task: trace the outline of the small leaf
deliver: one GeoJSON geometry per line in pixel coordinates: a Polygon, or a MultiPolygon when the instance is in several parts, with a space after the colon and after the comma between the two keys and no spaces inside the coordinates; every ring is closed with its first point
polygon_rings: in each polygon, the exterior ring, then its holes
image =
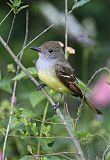
{"type": "Polygon", "coordinates": [[[35,135],[38,135],[36,123],[32,123],[31,125],[31,129],[35,135]]]}
{"type": "Polygon", "coordinates": [[[12,0],[8,0],[12,3],[13,5],[13,1],[12,0]]]}
{"type": "Polygon", "coordinates": [[[36,159],[32,156],[26,155],[19,160],[34,160],[36,159]]]}
{"type": "Polygon", "coordinates": [[[0,134],[5,135],[6,129],[1,126],[0,127],[0,134]]]}
{"type": "Polygon", "coordinates": [[[49,124],[46,128],[46,133],[48,134],[49,133],[51,128],[49,124]]]}
{"type": "Polygon", "coordinates": [[[7,67],[8,72],[10,72],[14,73],[15,72],[15,68],[13,64],[8,64],[7,67]]]}
{"type": "Polygon", "coordinates": [[[40,160],[67,160],[64,158],[60,158],[57,156],[49,156],[48,159],[43,159],[43,158],[40,160]]]}
{"type": "MultiPolygon", "coordinates": [[[[22,71],[11,80],[15,80],[13,81],[17,80],[21,80],[23,78],[27,78],[27,76],[25,72],[22,71]]],[[[37,78],[37,72],[35,67],[30,67],[27,69],[29,73],[35,77],[36,76],[37,78]]]]}
{"type": "Polygon", "coordinates": [[[39,91],[36,91],[32,92],[29,98],[32,106],[34,107],[41,102],[45,100],[46,100],[46,98],[40,91],[38,92],[39,91]]]}
{"type": "Polygon", "coordinates": [[[81,132],[76,132],[76,137],[77,135],[78,139],[83,140],[88,140],[86,139],[90,138],[91,134],[89,132],[85,131],[81,132]]]}
{"type": "Polygon", "coordinates": [[[82,6],[90,1],[91,0],[81,0],[79,1],[74,4],[74,8],[78,8],[78,7],[82,6]]]}
{"type": "Polygon", "coordinates": [[[18,12],[28,7],[30,5],[25,5],[21,7],[18,9],[18,12]]]}
{"type": "Polygon", "coordinates": [[[41,131],[42,133],[43,134],[47,136],[49,136],[49,132],[51,128],[49,124],[48,126],[43,126],[41,131]]]}
{"type": "Polygon", "coordinates": [[[30,153],[33,154],[32,149],[33,148],[29,145],[28,144],[27,148],[30,153]]]}
{"type": "Polygon", "coordinates": [[[7,3],[12,10],[13,10],[13,5],[12,5],[9,3],[7,3]]]}
{"type": "Polygon", "coordinates": [[[14,6],[19,7],[21,4],[21,0],[14,0],[14,6]]]}
{"type": "Polygon", "coordinates": [[[12,0],[14,1],[10,0],[9,0],[10,2],[11,3],[7,3],[13,11],[14,13],[15,14],[16,14],[23,9],[28,7],[28,5],[20,6],[22,2],[20,1],[22,0],[12,0]]]}

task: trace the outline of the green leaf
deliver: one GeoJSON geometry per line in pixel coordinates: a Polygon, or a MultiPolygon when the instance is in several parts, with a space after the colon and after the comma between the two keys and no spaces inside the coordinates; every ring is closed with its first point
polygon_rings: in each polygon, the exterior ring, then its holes
{"type": "Polygon", "coordinates": [[[8,72],[16,73],[14,72],[16,71],[15,68],[13,64],[8,64],[7,67],[8,72]]]}
{"type": "Polygon", "coordinates": [[[36,130],[38,130],[36,124],[37,123],[32,123],[31,125],[31,129],[34,134],[37,135],[38,135],[38,131],[36,130]]]}
{"type": "MultiPolygon", "coordinates": [[[[60,159],[58,156],[49,156],[47,160],[66,160],[66,159],[61,157],[60,159]]],[[[46,160],[44,159],[43,159],[41,160],[46,160]]]]}
{"type": "Polygon", "coordinates": [[[1,126],[0,127],[0,134],[5,135],[6,129],[1,126]]]}
{"type": "Polygon", "coordinates": [[[7,3],[11,9],[13,9],[13,5],[12,5],[9,3],[7,3]]]}
{"type": "Polygon", "coordinates": [[[41,131],[42,133],[43,134],[47,136],[49,136],[49,134],[51,127],[50,125],[46,126],[43,126],[41,131]]]}
{"type": "Polygon", "coordinates": [[[78,139],[83,140],[88,140],[86,139],[90,138],[91,134],[90,133],[86,131],[81,131],[83,132],[76,132],[76,135],[78,139]]]}
{"type": "Polygon", "coordinates": [[[29,145],[28,144],[27,149],[31,154],[33,154],[32,149],[33,148],[29,145]]]}
{"type": "Polygon", "coordinates": [[[29,98],[32,106],[34,107],[40,103],[41,102],[47,99],[46,98],[44,95],[42,95],[44,94],[39,91],[40,92],[37,91],[35,91],[31,93],[29,98]]]}
{"type": "Polygon", "coordinates": [[[22,108],[18,108],[20,109],[16,110],[16,117],[21,117],[23,113],[24,109],[22,108]]]}
{"type": "Polygon", "coordinates": [[[11,3],[7,3],[11,8],[13,10],[14,14],[18,14],[17,13],[25,8],[27,8],[29,5],[20,6],[22,2],[20,1],[22,0],[12,0],[14,1],[10,0],[9,0],[10,2],[11,3]]]}
{"type": "Polygon", "coordinates": [[[18,9],[18,12],[28,7],[30,5],[25,5],[21,7],[18,9]]]}
{"type": "Polygon", "coordinates": [[[21,4],[21,0],[14,0],[14,6],[19,7],[21,4]]]}
{"type": "Polygon", "coordinates": [[[19,160],[34,160],[36,159],[32,156],[26,155],[19,160]]]}
{"type": "Polygon", "coordinates": [[[4,79],[0,80],[0,90],[7,91],[5,92],[11,93],[12,92],[11,85],[11,80],[7,79],[4,79]]]}
{"type": "Polygon", "coordinates": [[[78,8],[78,7],[82,6],[90,1],[91,0],[81,0],[79,1],[74,4],[74,8],[78,8]]]}
{"type": "MultiPolygon", "coordinates": [[[[13,81],[17,80],[21,80],[23,78],[27,78],[27,76],[25,72],[22,71],[11,80],[15,80],[13,81]]],[[[36,76],[37,78],[37,72],[35,67],[30,67],[27,69],[30,74],[35,77],[36,76]]]]}

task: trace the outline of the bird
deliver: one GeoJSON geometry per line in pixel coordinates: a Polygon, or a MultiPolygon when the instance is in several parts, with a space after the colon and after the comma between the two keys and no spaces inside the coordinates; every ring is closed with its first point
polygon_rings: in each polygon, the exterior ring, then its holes
{"type": "Polygon", "coordinates": [[[73,95],[73,96],[81,98],[96,114],[102,114],[102,113],[93,103],[89,98],[87,98],[81,90],[74,72],[74,70],[67,60],[65,59],[65,55],[60,43],[58,42],[60,41],[48,41],[38,47],[31,47],[31,49],[37,52],[38,52],[39,57],[36,62],[36,67],[38,74],[39,79],[44,83],[42,84],[40,84],[38,88],[40,89],[45,86],[45,85],[54,90],[61,93],[65,93],[73,95]]]}

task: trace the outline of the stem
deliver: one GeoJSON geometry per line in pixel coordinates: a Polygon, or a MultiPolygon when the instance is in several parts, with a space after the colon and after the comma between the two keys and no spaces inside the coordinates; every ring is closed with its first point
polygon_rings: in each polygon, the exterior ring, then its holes
{"type": "Polygon", "coordinates": [[[42,131],[44,127],[44,124],[46,117],[49,104],[48,100],[47,102],[44,110],[43,118],[40,131],[40,138],[38,142],[37,153],[38,156],[40,152],[40,139],[42,138],[43,132],[42,131]]]}
{"type": "Polygon", "coordinates": [[[15,81],[13,88],[12,96],[10,110],[10,114],[8,123],[5,136],[3,147],[3,155],[2,156],[3,160],[5,160],[5,153],[7,142],[9,132],[12,119],[13,110],[12,110],[14,105],[14,101],[15,95],[16,86],[17,82],[15,81]]]}
{"type": "Polygon", "coordinates": [[[106,154],[109,149],[110,149],[110,145],[108,145],[103,154],[102,160],[105,160],[106,158],[106,154]]]}
{"type": "Polygon", "coordinates": [[[14,14],[14,15],[11,26],[10,30],[7,40],[6,44],[7,42],[7,45],[9,41],[11,36],[14,24],[16,16],[16,14],[14,14]]]}
{"type": "MultiPolygon", "coordinates": [[[[4,160],[5,160],[5,152],[7,141],[10,128],[12,119],[13,110],[12,110],[15,104],[15,99],[16,95],[15,97],[16,93],[17,82],[15,79],[14,83],[13,88],[11,101],[10,114],[8,123],[5,136],[3,147],[3,157],[2,155],[3,159],[4,160]]],[[[25,37],[23,45],[22,49],[26,44],[28,35],[28,11],[27,9],[26,16],[26,30],[25,37]]],[[[17,65],[16,76],[19,72],[20,67],[18,66],[17,65]]],[[[20,56],[20,61],[22,59],[23,53],[23,51],[20,56]]],[[[13,23],[14,25],[14,19],[15,19],[14,17],[12,25],[13,23]]]]}
{"type": "Polygon", "coordinates": [[[12,10],[13,9],[11,9],[4,18],[0,23],[0,27],[2,24],[10,14],[12,10]]]}
{"type": "MultiPolygon", "coordinates": [[[[23,49],[24,50],[25,49],[33,42],[45,33],[54,26],[58,23],[65,18],[65,15],[63,16],[57,20],[48,27],[45,29],[39,34],[30,41],[23,49]]],[[[84,1],[86,2],[76,2],[72,7],[70,11],[68,11],[66,15],[67,15],[67,16],[73,12],[73,10],[89,2],[89,0],[84,1]]],[[[17,54],[19,55],[22,51],[22,50],[17,54]]]]}
{"type": "MultiPolygon", "coordinates": [[[[68,57],[67,49],[68,41],[68,31],[67,27],[68,27],[67,23],[67,19],[68,7],[68,0],[65,0],[65,58],[67,61],[68,57]]],[[[69,117],[68,105],[67,102],[67,96],[68,95],[64,94],[64,106],[65,114],[68,114],[69,117]]]]}
{"type": "Polygon", "coordinates": [[[68,57],[67,52],[67,43],[68,37],[67,24],[67,20],[68,6],[68,0],[65,0],[65,59],[67,60],[68,57]]]}
{"type": "MultiPolygon", "coordinates": [[[[62,114],[59,109],[59,107],[56,111],[57,114],[61,120],[65,127],[68,133],[71,138],[71,140],[75,145],[77,149],[77,150],[80,160],[85,160],[84,156],[79,143],[73,132],[72,133],[71,129],[66,122],[62,114]]],[[[0,35],[0,41],[4,47],[7,51],[8,53],[19,66],[27,75],[36,86],[36,88],[39,84],[36,80],[28,71],[22,64],[19,60],[15,55],[8,45],[6,43],[0,35]]],[[[48,100],[51,104],[53,106],[55,106],[56,105],[52,98],[50,96],[45,90],[46,89],[42,89],[42,93],[46,96],[48,100]]]]}
{"type": "Polygon", "coordinates": [[[64,94],[64,106],[65,116],[66,114],[69,118],[70,116],[68,108],[67,98],[67,94],[64,94]]]}

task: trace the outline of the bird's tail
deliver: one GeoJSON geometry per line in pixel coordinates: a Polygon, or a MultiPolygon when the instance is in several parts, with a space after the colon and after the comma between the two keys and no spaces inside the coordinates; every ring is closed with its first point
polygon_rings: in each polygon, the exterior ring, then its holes
{"type": "MultiPolygon", "coordinates": [[[[91,100],[90,100],[86,97],[84,95],[84,102],[97,114],[101,114],[102,116],[102,112],[96,108],[94,104],[93,104],[91,100]]],[[[82,98],[83,100],[83,97],[82,98]]]]}

